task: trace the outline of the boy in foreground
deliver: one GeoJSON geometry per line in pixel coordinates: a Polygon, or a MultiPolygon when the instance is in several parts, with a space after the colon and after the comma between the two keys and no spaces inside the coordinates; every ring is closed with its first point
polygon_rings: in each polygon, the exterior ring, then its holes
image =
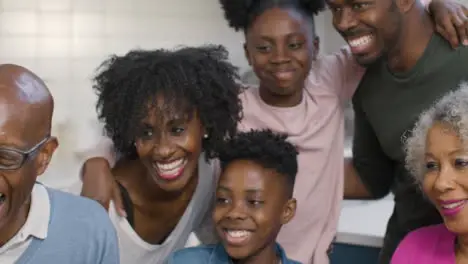
{"type": "Polygon", "coordinates": [[[292,197],[294,184],[297,171],[297,152],[295,147],[286,140],[286,136],[273,133],[269,130],[253,130],[249,132],[240,133],[234,138],[228,141],[220,153],[220,157],[222,171],[216,193],[216,201],[213,213],[213,220],[222,243],[183,249],[173,254],[168,260],[168,264],[191,263],[211,263],[221,264],[225,263],[288,264],[298,264],[298,262],[288,259],[282,247],[276,242],[276,238],[282,226],[290,221],[294,217],[296,209],[296,200],[292,197]]]}

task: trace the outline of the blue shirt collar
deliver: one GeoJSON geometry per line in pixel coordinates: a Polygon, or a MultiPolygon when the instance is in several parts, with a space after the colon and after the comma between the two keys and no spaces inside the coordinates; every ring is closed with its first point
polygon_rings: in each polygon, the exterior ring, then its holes
{"type": "MultiPolygon", "coordinates": [[[[209,264],[226,264],[231,263],[231,260],[224,247],[220,242],[214,249],[210,257],[209,264]]],[[[281,263],[284,264],[299,264],[301,263],[288,259],[284,250],[277,242],[276,244],[276,250],[281,259],[281,263]]]]}

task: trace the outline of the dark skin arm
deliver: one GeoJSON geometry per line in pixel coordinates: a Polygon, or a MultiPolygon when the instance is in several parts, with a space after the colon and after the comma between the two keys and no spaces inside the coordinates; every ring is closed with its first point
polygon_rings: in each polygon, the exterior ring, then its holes
{"type": "Polygon", "coordinates": [[[382,149],[379,141],[374,131],[367,118],[366,114],[361,107],[359,102],[353,101],[354,116],[353,158],[345,160],[344,199],[379,199],[384,197],[389,194],[392,185],[394,180],[393,163],[385,154],[382,149]]]}
{"type": "Polygon", "coordinates": [[[468,8],[461,4],[451,0],[433,0],[429,5],[429,11],[432,16],[436,26],[436,31],[449,41],[453,48],[455,48],[461,45],[468,46],[468,8]]]}
{"type": "Polygon", "coordinates": [[[372,197],[371,193],[369,192],[356,171],[352,162],[352,158],[345,158],[345,172],[344,189],[345,199],[371,199],[372,197]]]}
{"type": "MultiPolygon", "coordinates": [[[[117,213],[121,216],[126,217],[120,190],[111,171],[109,163],[105,158],[97,157],[89,159],[84,163],[82,172],[83,178],[83,188],[82,186],[81,196],[87,197],[98,202],[108,210],[111,199],[115,205],[117,213]]],[[[122,162],[120,160],[115,166],[122,162]]]]}

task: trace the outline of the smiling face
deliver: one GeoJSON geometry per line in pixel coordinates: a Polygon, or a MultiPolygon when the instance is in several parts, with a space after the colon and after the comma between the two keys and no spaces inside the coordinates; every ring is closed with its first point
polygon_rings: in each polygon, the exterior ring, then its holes
{"type": "Polygon", "coordinates": [[[0,84],[0,165],[0,208],[0,246],[13,237],[25,222],[29,209],[31,193],[37,177],[45,171],[58,144],[55,138],[47,136],[48,131],[46,124],[47,121],[44,107],[37,105],[25,103],[24,101],[18,100],[17,91],[6,87],[0,84]],[[22,152],[30,153],[26,155],[18,154],[22,152]],[[13,92],[16,94],[8,94],[8,92],[13,92]]]}
{"type": "MultiPolygon", "coordinates": [[[[11,237],[17,230],[15,227],[17,223],[23,224],[29,210],[30,195],[37,178],[45,169],[49,160],[57,145],[55,138],[45,138],[38,144],[32,146],[12,134],[6,137],[4,133],[0,138],[0,166],[5,167],[13,166],[13,164],[22,164],[20,168],[12,170],[0,170],[0,244],[1,246],[5,237],[11,237]],[[17,153],[13,155],[12,148],[15,152],[20,151],[29,151],[32,147],[36,148],[25,158],[21,158],[17,153]],[[23,159],[25,161],[19,162],[23,159]]],[[[5,127],[0,124],[0,130],[4,131],[5,127]]]]}
{"type": "Polygon", "coordinates": [[[296,205],[295,200],[289,198],[286,178],[273,170],[264,168],[253,161],[239,160],[229,163],[221,175],[216,195],[216,204],[213,215],[217,231],[228,254],[235,259],[259,258],[274,251],[276,237],[282,225],[288,223],[294,216],[296,205]]]}
{"type": "Polygon", "coordinates": [[[202,150],[202,140],[203,130],[201,122],[196,111],[186,113],[175,106],[167,108],[163,96],[158,96],[156,105],[149,108],[148,115],[142,120],[141,131],[135,142],[138,155],[145,167],[156,184],[162,189],[168,191],[181,191],[197,174],[198,164],[198,160],[202,150]]]}
{"type": "Polygon", "coordinates": [[[459,136],[450,126],[440,123],[435,123],[429,131],[426,140],[426,148],[425,163],[426,171],[423,181],[423,188],[425,193],[440,212],[448,229],[456,233],[464,233],[468,232],[468,210],[466,206],[468,198],[468,159],[467,142],[462,142],[459,136]]]}
{"type": "Polygon", "coordinates": [[[294,101],[300,100],[305,80],[310,70],[314,51],[313,45],[314,41],[312,19],[292,9],[271,8],[265,11],[256,18],[253,23],[246,31],[246,44],[245,46],[246,56],[249,62],[260,81],[260,90],[271,97],[277,97],[290,98],[294,101]]]}
{"type": "Polygon", "coordinates": [[[333,16],[333,25],[349,45],[354,56],[357,62],[363,66],[367,66],[373,63],[383,56],[390,50],[395,47],[400,37],[402,16],[395,4],[394,0],[329,0],[327,1],[333,16]]]}

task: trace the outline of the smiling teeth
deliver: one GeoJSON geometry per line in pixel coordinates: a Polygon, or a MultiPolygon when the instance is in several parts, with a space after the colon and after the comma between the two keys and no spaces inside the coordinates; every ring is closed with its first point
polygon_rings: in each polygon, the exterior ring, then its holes
{"type": "Polygon", "coordinates": [[[447,209],[453,209],[457,207],[458,207],[466,202],[467,201],[460,201],[458,202],[449,204],[441,205],[442,208],[447,209]]]}
{"type": "Polygon", "coordinates": [[[454,203],[441,205],[442,208],[447,209],[452,209],[457,207],[465,203],[466,201],[464,200],[462,201],[456,202],[454,203]]]}
{"type": "Polygon", "coordinates": [[[242,230],[236,230],[234,231],[227,231],[228,235],[234,238],[243,238],[248,237],[251,233],[250,231],[242,230]]]}
{"type": "Polygon", "coordinates": [[[158,170],[163,173],[166,174],[170,174],[174,172],[177,172],[184,164],[185,166],[185,159],[179,159],[169,163],[157,163],[155,164],[158,170]]]}
{"type": "Polygon", "coordinates": [[[372,36],[368,35],[369,36],[364,36],[357,39],[351,40],[349,41],[349,45],[352,47],[356,47],[365,45],[369,44],[372,39],[372,36]]]}

